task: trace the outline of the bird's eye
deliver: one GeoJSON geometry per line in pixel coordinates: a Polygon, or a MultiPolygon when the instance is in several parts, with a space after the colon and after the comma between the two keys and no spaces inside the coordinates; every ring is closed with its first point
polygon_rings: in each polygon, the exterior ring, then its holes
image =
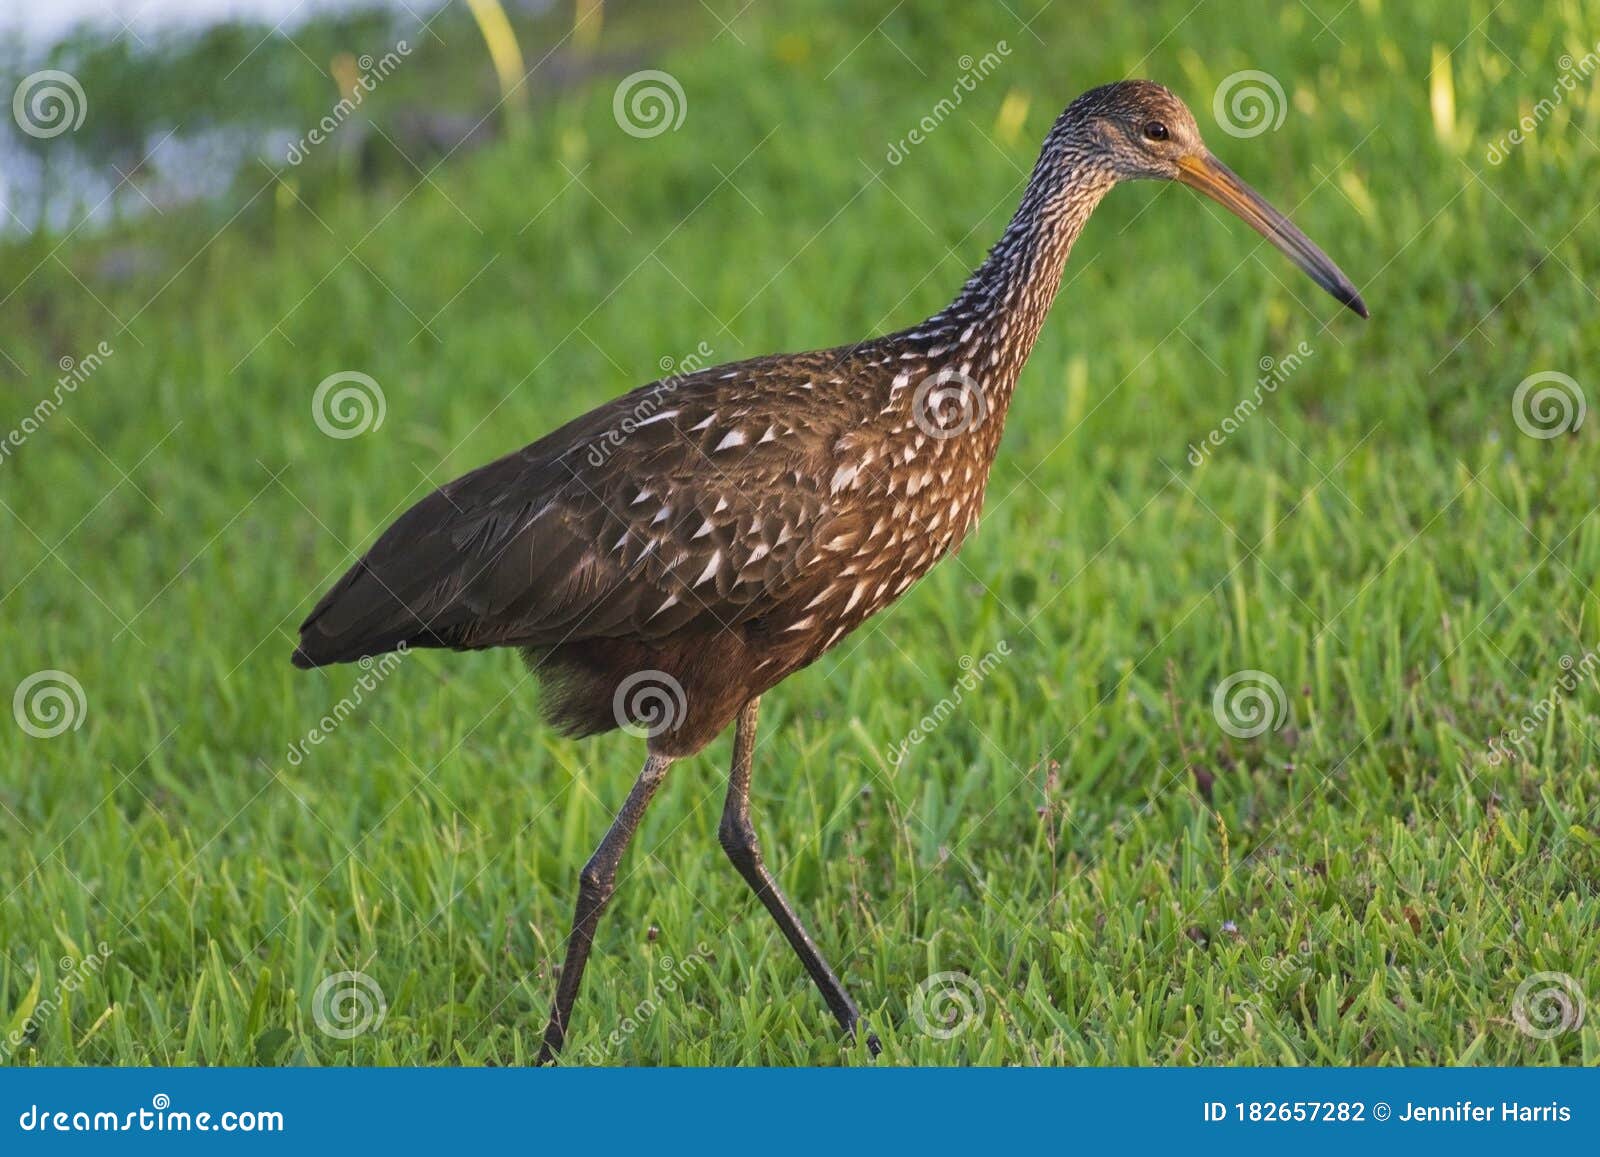
{"type": "Polygon", "coordinates": [[[1169,130],[1163,122],[1151,120],[1145,124],[1143,131],[1146,138],[1155,141],[1165,141],[1169,139],[1169,130]]]}

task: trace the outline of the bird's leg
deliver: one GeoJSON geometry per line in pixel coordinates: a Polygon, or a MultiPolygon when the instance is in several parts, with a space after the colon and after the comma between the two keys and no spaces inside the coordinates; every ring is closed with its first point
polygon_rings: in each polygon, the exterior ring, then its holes
{"type": "MultiPolygon", "coordinates": [[[[750,817],[749,796],[759,705],[759,696],[744,705],[737,719],[729,789],[718,832],[720,842],[729,858],[773,917],[823,995],[830,1009],[849,1035],[854,1036],[860,1017],[858,1008],[828,964],[765,865],[750,817]]],[[[873,1056],[881,1051],[877,1038],[869,1032],[866,1041],[873,1056]]]]}
{"type": "Polygon", "coordinates": [[[665,777],[672,757],[650,753],[641,773],[604,838],[581,873],[574,920],[563,965],[537,1064],[548,1064],[561,1049],[599,920],[615,889],[615,876],[620,862],[650,802],[665,777]]]}

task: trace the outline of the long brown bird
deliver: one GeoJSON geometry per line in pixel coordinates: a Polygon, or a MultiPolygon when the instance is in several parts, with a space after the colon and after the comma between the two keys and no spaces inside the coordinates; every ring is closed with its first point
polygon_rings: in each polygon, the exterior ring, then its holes
{"type": "Polygon", "coordinates": [[[544,714],[562,732],[581,737],[622,727],[648,738],[645,767],[580,878],[575,916],[539,1059],[548,1062],[562,1046],[598,922],[614,890],[619,861],[673,761],[697,753],[737,718],[730,783],[718,836],[727,855],[773,916],[848,1035],[856,1032],[859,1011],[767,870],[749,814],[752,760],[760,695],[826,652],[955,550],[976,525],[1013,387],[1052,305],[1072,245],[1099,201],[1121,180],[1179,180],[1215,199],[1276,245],[1325,290],[1364,318],[1368,311],[1351,282],[1320,249],[1209,152],[1187,107],[1163,86],[1134,79],[1093,89],[1071,103],[1051,128],[1017,212],[996,245],[949,306],[908,330],[824,351],[756,358],[646,385],[437,490],[402,515],[319,602],[302,625],[293,663],[306,668],[355,660],[401,647],[519,648],[541,682],[544,714]]]}

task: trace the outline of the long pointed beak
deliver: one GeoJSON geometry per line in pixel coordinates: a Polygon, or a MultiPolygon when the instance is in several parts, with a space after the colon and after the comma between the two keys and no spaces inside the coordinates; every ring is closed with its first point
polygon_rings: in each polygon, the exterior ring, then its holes
{"type": "Polygon", "coordinates": [[[1239,217],[1279,249],[1329,294],[1365,319],[1369,316],[1367,308],[1353,284],[1331,259],[1286,217],[1210,153],[1186,157],[1178,161],[1178,181],[1212,198],[1239,217]]]}

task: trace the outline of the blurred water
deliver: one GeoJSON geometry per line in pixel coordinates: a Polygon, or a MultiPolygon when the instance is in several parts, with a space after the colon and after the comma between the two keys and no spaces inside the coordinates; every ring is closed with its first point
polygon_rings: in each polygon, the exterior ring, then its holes
{"type": "Polygon", "coordinates": [[[30,47],[47,46],[80,23],[115,34],[126,28],[134,37],[179,28],[197,28],[233,19],[248,19],[288,27],[331,11],[379,7],[401,8],[421,16],[440,7],[447,0],[19,0],[15,3],[0,4],[0,37],[17,36],[30,47]]]}
{"type": "MultiPolygon", "coordinates": [[[[80,223],[105,223],[123,214],[155,211],[223,193],[240,167],[258,157],[282,160],[283,142],[296,134],[249,125],[217,124],[195,128],[175,124],[154,126],[120,162],[138,165],[137,181],[129,181],[114,157],[88,152],[82,142],[66,136],[46,150],[24,148],[29,142],[14,131],[11,101],[0,102],[0,237],[44,227],[59,231],[80,223]]],[[[10,80],[39,67],[49,49],[67,34],[83,28],[99,39],[129,38],[135,50],[152,49],[163,37],[202,29],[233,20],[264,22],[286,34],[321,15],[358,10],[388,10],[405,23],[428,18],[449,0],[21,0],[0,0],[0,47],[6,50],[0,81],[10,80]]],[[[11,95],[10,84],[0,84],[0,98],[11,95]]]]}

